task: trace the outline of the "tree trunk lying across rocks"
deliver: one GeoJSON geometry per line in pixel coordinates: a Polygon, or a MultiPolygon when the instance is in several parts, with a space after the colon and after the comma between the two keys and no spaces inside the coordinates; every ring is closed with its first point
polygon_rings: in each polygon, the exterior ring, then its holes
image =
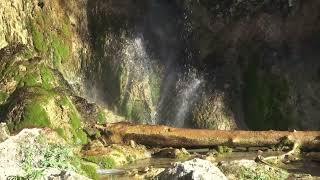
{"type": "Polygon", "coordinates": [[[140,144],[152,147],[171,147],[178,148],[185,147],[183,148],[213,147],[221,145],[232,147],[272,147],[276,145],[288,145],[299,144],[300,147],[304,149],[315,149],[320,150],[320,131],[291,131],[293,132],[285,131],[242,131],[238,130],[232,131],[210,130],[206,129],[198,129],[176,128],[160,125],[149,125],[125,123],[106,124],[106,127],[98,126],[96,127],[103,132],[105,140],[109,143],[125,143],[132,140],[140,144]]]}

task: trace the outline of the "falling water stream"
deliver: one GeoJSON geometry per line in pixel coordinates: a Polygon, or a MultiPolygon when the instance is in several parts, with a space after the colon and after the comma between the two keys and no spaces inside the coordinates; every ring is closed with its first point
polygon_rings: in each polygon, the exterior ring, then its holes
{"type": "Polygon", "coordinates": [[[178,98],[179,103],[178,104],[177,109],[177,113],[174,121],[174,125],[177,127],[183,127],[185,124],[185,120],[186,116],[189,111],[191,106],[195,100],[197,91],[203,81],[201,79],[195,78],[187,85],[187,87],[186,88],[182,90],[182,92],[178,98]]]}

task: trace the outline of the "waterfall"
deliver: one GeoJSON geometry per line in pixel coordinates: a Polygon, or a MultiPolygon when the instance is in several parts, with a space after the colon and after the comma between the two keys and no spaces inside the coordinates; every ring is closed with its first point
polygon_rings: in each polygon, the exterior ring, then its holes
{"type": "Polygon", "coordinates": [[[200,87],[201,83],[203,82],[202,79],[195,78],[191,80],[191,81],[186,87],[186,88],[182,90],[181,94],[179,95],[177,101],[178,99],[177,113],[175,117],[174,124],[177,127],[183,127],[185,124],[185,120],[186,116],[190,109],[190,108],[196,99],[197,97],[197,92],[200,87]]]}

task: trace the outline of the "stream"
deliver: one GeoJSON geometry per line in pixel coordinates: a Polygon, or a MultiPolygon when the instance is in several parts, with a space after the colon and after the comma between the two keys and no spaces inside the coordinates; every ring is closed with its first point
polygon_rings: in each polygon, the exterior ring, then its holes
{"type": "MultiPolygon", "coordinates": [[[[149,167],[158,168],[167,168],[171,166],[175,162],[180,161],[176,159],[166,158],[151,158],[149,159],[139,160],[133,163],[119,167],[116,169],[100,170],[101,178],[103,180],[120,180],[133,179],[128,173],[134,171],[139,172],[149,167]]],[[[308,160],[303,160],[301,161],[293,162],[289,164],[285,164],[278,167],[285,169],[290,173],[301,174],[309,174],[316,177],[320,177],[320,162],[316,162],[308,160]]],[[[216,157],[216,162],[225,161],[230,161],[246,159],[249,160],[253,160],[258,156],[257,152],[233,152],[233,153],[222,155],[216,157]]],[[[265,157],[279,155],[279,152],[265,152],[261,154],[259,154],[265,157]]]]}

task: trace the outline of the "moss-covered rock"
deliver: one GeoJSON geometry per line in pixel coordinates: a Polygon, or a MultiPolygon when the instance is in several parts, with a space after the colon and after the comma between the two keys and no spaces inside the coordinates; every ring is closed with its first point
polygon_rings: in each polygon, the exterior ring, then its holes
{"type": "Polygon", "coordinates": [[[264,164],[259,164],[251,160],[238,160],[240,161],[224,162],[219,167],[222,171],[229,179],[254,180],[254,179],[269,180],[275,179],[284,180],[288,178],[290,174],[286,171],[282,169],[276,167],[272,167],[264,164]]]}
{"type": "Polygon", "coordinates": [[[72,104],[67,96],[62,92],[51,90],[46,90],[39,87],[29,87],[27,88],[21,88],[15,91],[10,97],[9,103],[5,105],[3,109],[2,116],[5,117],[4,119],[8,124],[10,130],[14,132],[20,131],[25,128],[40,127],[49,127],[57,130],[57,132],[69,142],[79,145],[80,144],[86,144],[88,141],[86,133],[83,131],[84,125],[82,120],[78,112],[72,104]]]}
{"type": "Polygon", "coordinates": [[[112,168],[126,164],[128,164],[140,159],[150,158],[151,154],[147,151],[145,147],[140,145],[135,147],[128,146],[122,145],[110,145],[112,146],[105,147],[101,146],[97,147],[93,147],[89,150],[85,152],[85,156],[84,159],[90,162],[96,163],[97,164],[101,167],[107,169],[112,168]]]}
{"type": "Polygon", "coordinates": [[[84,172],[86,176],[94,180],[99,180],[99,175],[97,174],[97,170],[98,166],[96,164],[88,162],[81,162],[81,168],[83,172],[84,172]]]}

